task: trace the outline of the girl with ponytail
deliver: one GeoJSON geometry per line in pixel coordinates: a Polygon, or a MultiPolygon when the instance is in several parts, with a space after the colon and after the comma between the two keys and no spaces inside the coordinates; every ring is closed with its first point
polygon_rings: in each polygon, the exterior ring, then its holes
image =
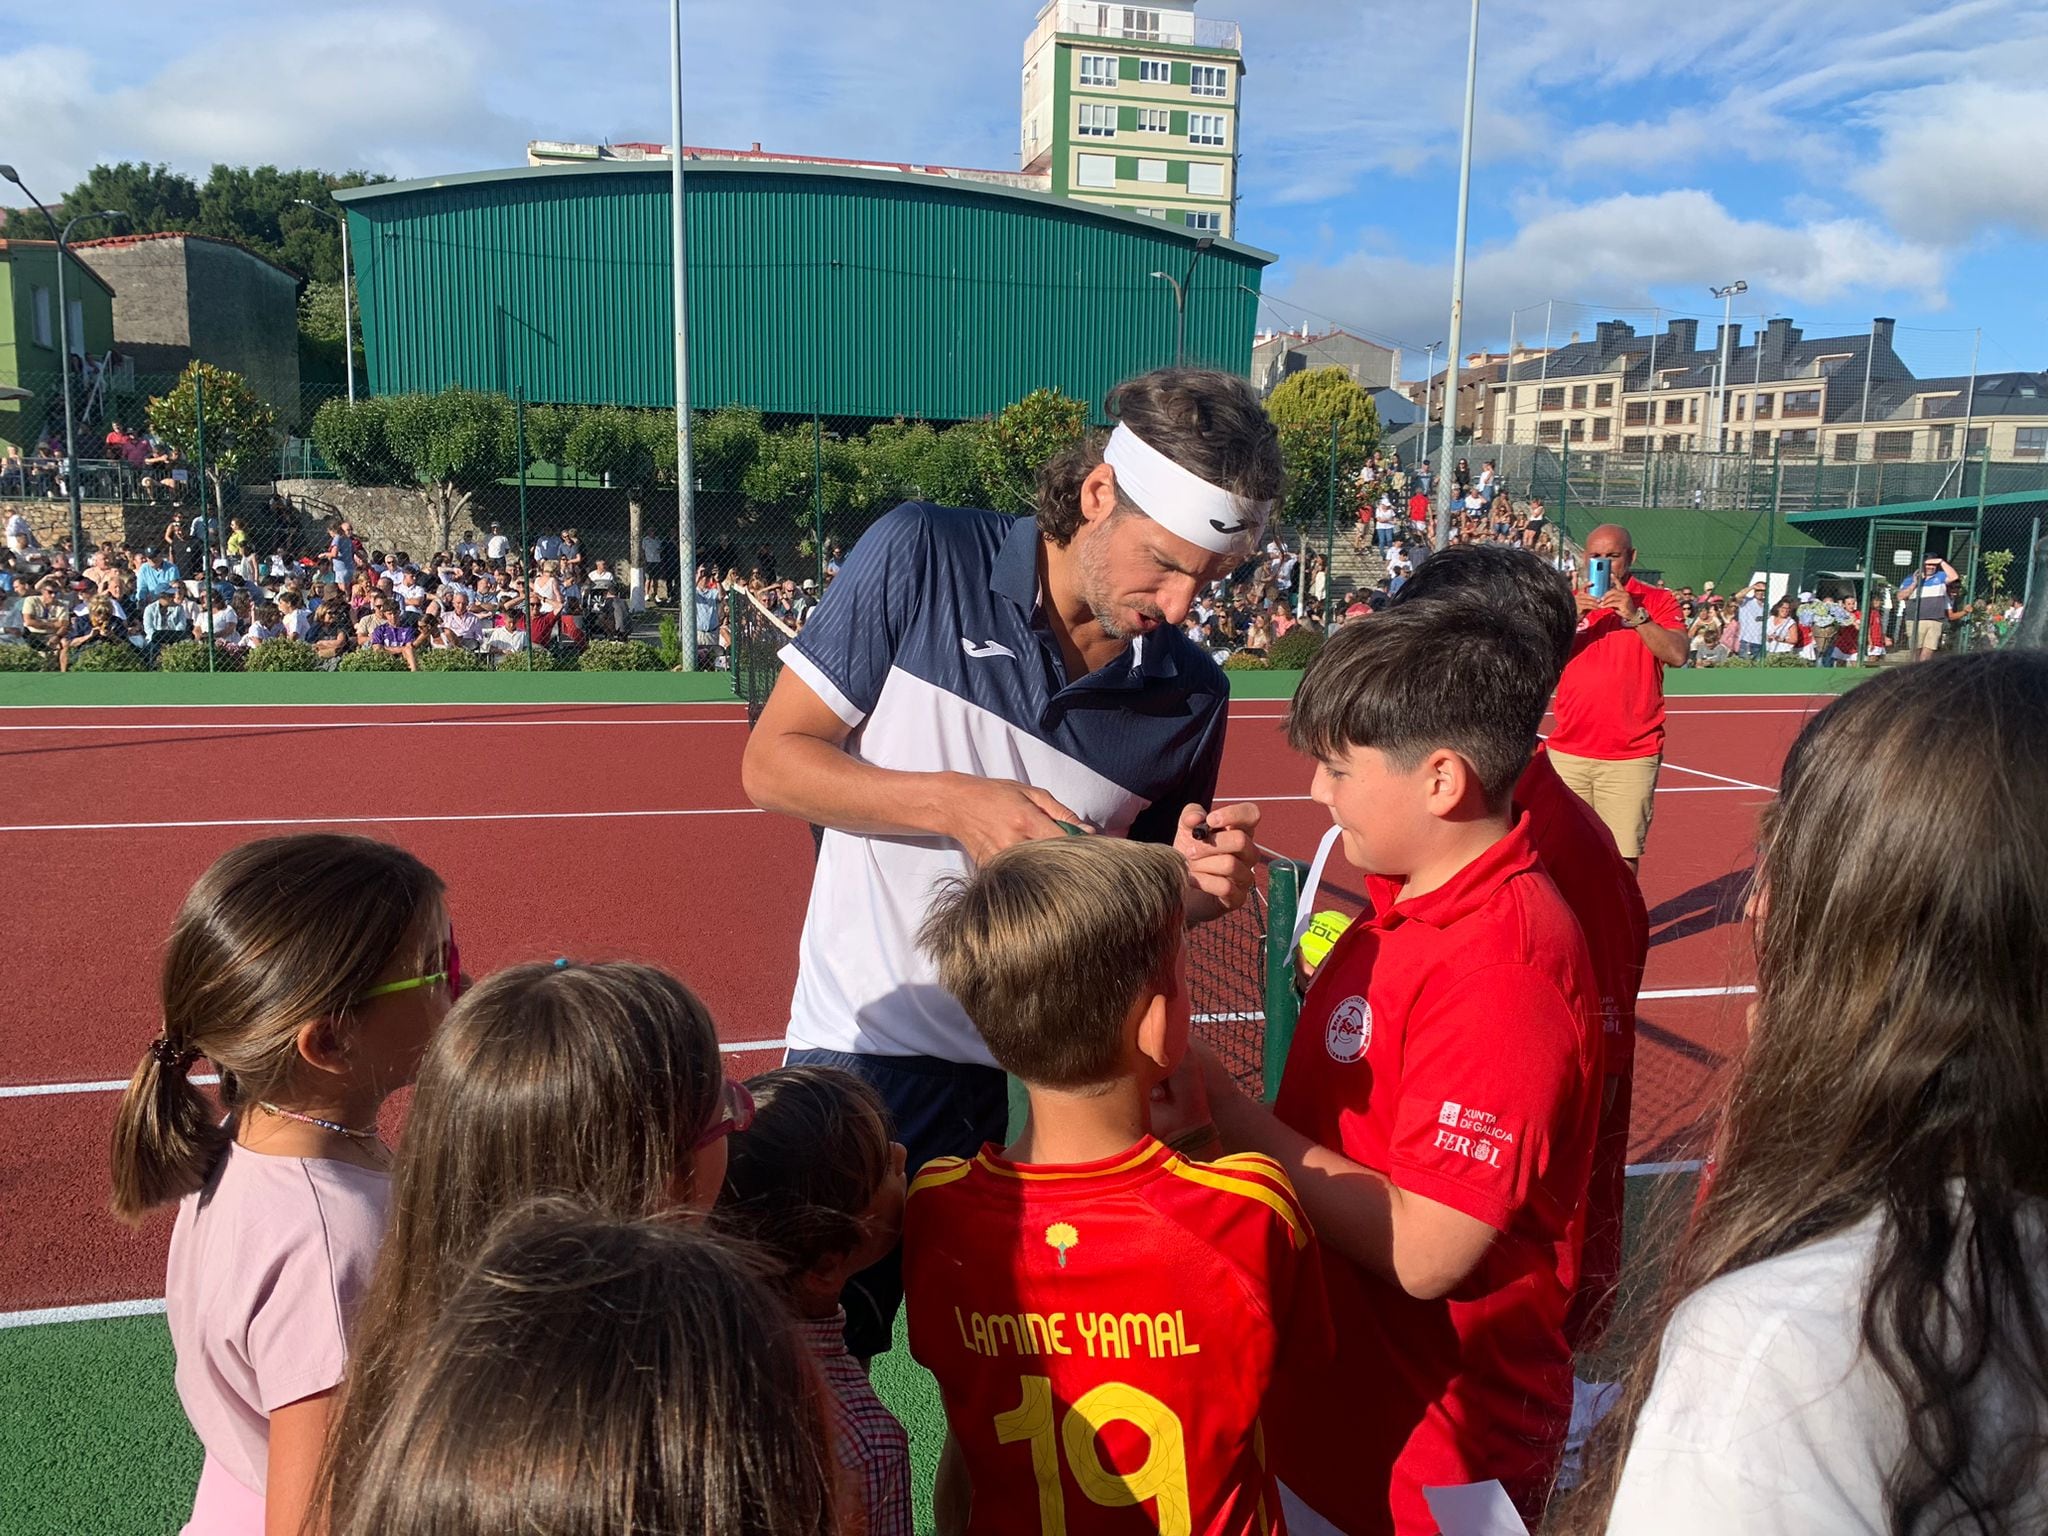
{"type": "Polygon", "coordinates": [[[188,1536],[299,1530],[303,1521],[345,1355],[350,1315],[375,1261],[388,1205],[389,1155],[376,1130],[384,1099],[412,1080],[425,1046],[463,984],[439,877],[404,850],[364,838],[318,833],[263,840],[229,851],[190,891],[174,923],[163,968],[161,1032],[145,1048],[118,1109],[112,1144],[113,1210],[132,1225],[162,1206],[176,1204],[165,1294],[180,1399],[206,1451],[188,1536]],[[188,1076],[201,1058],[219,1075],[219,1101],[202,1094],[188,1076]]]}

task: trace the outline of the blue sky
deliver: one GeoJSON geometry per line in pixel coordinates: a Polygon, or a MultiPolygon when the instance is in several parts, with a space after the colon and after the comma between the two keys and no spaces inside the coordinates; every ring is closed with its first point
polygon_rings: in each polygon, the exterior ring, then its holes
{"type": "MultiPolygon", "coordinates": [[[[1485,0],[1466,324],[1469,349],[1540,332],[1550,300],[1554,340],[1614,313],[1648,325],[1652,306],[1717,317],[1707,287],[1745,278],[1737,316],[1792,315],[1812,334],[1863,328],[1874,313],[1900,320],[1899,348],[1922,375],[1966,370],[1978,326],[1985,370],[2048,364],[2048,0],[1970,0],[1950,5],[1849,0],[1485,0]]],[[[406,176],[519,164],[527,138],[666,139],[665,4],[586,0],[574,5],[435,0],[400,7],[94,0],[80,41],[80,9],[0,1],[0,146],[36,188],[65,188],[95,159],[158,159],[199,174],[214,160],[367,168],[406,176]]],[[[1280,254],[1266,278],[1274,321],[1320,328],[1333,319],[1415,349],[1446,334],[1466,11],[1452,0],[1203,0],[1199,13],[1240,20],[1247,48],[1240,238],[1280,254]]],[[[687,138],[694,142],[1003,167],[1016,165],[1018,67],[1036,0],[688,0],[687,138]]]]}

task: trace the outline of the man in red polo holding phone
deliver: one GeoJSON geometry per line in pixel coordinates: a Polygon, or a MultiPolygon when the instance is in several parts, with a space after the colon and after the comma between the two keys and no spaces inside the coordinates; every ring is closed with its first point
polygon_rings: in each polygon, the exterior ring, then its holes
{"type": "Polygon", "coordinates": [[[1548,754],[1559,775],[1613,833],[1619,851],[1633,870],[1638,866],[1653,813],[1654,793],[1663,750],[1665,714],[1662,669],[1684,664],[1688,645],[1677,599],[1665,589],[1633,579],[1633,541],[1626,528],[1610,524],[1597,527],[1585,540],[1585,571],[1575,595],[1581,619],[1572,654],[1556,690],[1548,754]],[[1605,561],[1605,583],[1594,580],[1605,561]]]}

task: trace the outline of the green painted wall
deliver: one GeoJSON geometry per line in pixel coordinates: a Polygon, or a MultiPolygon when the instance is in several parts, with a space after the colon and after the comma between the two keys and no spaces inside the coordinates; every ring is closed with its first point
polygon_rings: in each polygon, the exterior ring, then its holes
{"type": "MultiPolygon", "coordinates": [[[[56,292],[56,261],[54,243],[7,240],[0,252],[0,382],[37,391],[31,400],[0,402],[0,441],[27,447],[58,404],[60,326],[56,292]],[[37,286],[49,289],[50,346],[37,344],[32,293],[37,286]]],[[[86,350],[97,357],[112,347],[112,295],[74,255],[67,260],[66,299],[80,302],[86,350]]]]}
{"type": "MultiPolygon", "coordinates": [[[[1158,221],[1052,197],[918,175],[708,164],[688,169],[692,397],[706,407],[738,402],[776,412],[955,420],[990,414],[1036,387],[1054,386],[1095,405],[1117,379],[1173,360],[1175,313],[1169,289],[1148,274],[1185,268],[1193,238],[1158,221]]],[[[371,387],[380,393],[445,387],[524,388],[532,399],[672,405],[669,178],[666,165],[547,168],[346,190],[371,387]]],[[[1219,241],[1196,268],[1187,323],[1189,358],[1240,373],[1247,370],[1264,252],[1219,241]]]]}

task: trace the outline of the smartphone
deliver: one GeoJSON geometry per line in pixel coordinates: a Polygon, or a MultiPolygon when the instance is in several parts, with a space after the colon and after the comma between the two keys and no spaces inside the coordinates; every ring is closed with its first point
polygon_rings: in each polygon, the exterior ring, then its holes
{"type": "Polygon", "coordinates": [[[1610,589],[1612,576],[1612,564],[1611,557],[1590,557],[1588,561],[1589,594],[1597,599],[1605,597],[1610,589]]]}

